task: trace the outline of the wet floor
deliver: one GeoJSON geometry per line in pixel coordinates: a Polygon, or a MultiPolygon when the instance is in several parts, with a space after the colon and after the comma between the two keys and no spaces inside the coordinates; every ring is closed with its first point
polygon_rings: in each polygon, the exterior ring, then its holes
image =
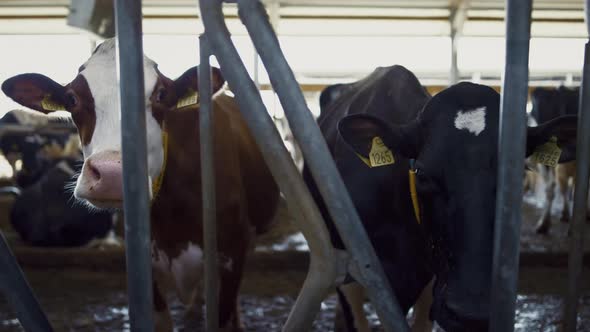
{"type": "MultiPolygon", "coordinates": [[[[129,331],[129,320],[126,296],[125,275],[117,269],[121,257],[112,256],[119,260],[112,268],[117,272],[95,271],[77,268],[25,268],[26,275],[56,331],[129,331]]],[[[520,332],[537,331],[558,331],[561,323],[562,302],[561,297],[567,284],[567,271],[563,261],[550,267],[538,267],[545,265],[542,260],[545,253],[566,253],[568,246],[567,225],[558,221],[559,209],[555,209],[553,226],[548,235],[540,236],[534,233],[534,225],[541,212],[530,199],[524,205],[524,218],[522,228],[521,251],[541,254],[541,265],[521,267],[515,329],[520,332]]],[[[299,252],[293,259],[276,259],[270,264],[266,261],[251,262],[246,272],[240,299],[242,319],[247,331],[277,332],[285,322],[305,276],[306,261],[300,259],[306,247],[302,236],[292,236],[276,245],[276,240],[270,240],[256,251],[268,252],[273,250],[299,252]]],[[[586,269],[582,278],[583,290],[581,297],[578,331],[590,331],[590,270],[586,269]]],[[[186,317],[181,303],[173,299],[170,304],[177,331],[189,331],[202,330],[202,321],[195,320],[194,315],[186,317]]],[[[313,331],[332,331],[336,302],[335,296],[331,295],[323,303],[313,327],[313,331]]],[[[9,306],[0,297],[0,332],[23,331],[9,306]]],[[[365,308],[374,331],[381,331],[377,317],[371,305],[367,304],[365,308]]],[[[45,251],[36,260],[58,260],[60,256],[45,251]]],[[[102,267],[107,265],[103,257],[99,262],[102,267]]],[[[95,269],[97,264],[87,264],[95,269]]]]}
{"type": "MultiPolygon", "coordinates": [[[[129,321],[125,288],[125,276],[120,273],[95,272],[82,270],[32,270],[27,269],[26,273],[33,288],[37,294],[56,331],[129,331],[129,321]]],[[[271,271],[248,271],[243,286],[240,300],[243,319],[247,331],[279,331],[286,320],[304,276],[304,271],[282,270],[271,271]]],[[[521,272],[516,318],[516,331],[557,331],[561,321],[561,295],[566,283],[566,271],[562,269],[534,268],[525,268],[521,272]]],[[[321,311],[313,324],[313,331],[332,331],[333,320],[335,313],[336,297],[332,295],[322,303],[321,311]]],[[[580,309],[579,331],[590,331],[590,270],[585,270],[584,289],[580,309]]],[[[199,330],[202,323],[186,317],[182,305],[177,301],[171,301],[171,308],[178,331],[190,331],[199,330]]],[[[0,301],[0,331],[23,331],[7,304],[0,301]]],[[[368,303],[365,307],[374,331],[381,331],[374,309],[368,303]]]]}

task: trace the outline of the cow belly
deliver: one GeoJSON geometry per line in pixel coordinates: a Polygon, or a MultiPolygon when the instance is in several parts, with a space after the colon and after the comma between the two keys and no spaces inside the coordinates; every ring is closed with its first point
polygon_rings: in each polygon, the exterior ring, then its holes
{"type": "Polygon", "coordinates": [[[197,296],[201,296],[203,269],[203,251],[197,244],[189,243],[187,248],[181,251],[177,257],[171,258],[162,250],[158,249],[157,245],[153,242],[152,257],[152,265],[155,279],[159,286],[165,289],[174,289],[181,302],[187,306],[191,305],[197,296]]]}

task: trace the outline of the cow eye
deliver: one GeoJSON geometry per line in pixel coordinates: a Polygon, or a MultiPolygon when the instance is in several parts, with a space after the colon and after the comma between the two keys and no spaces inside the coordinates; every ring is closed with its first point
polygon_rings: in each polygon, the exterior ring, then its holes
{"type": "Polygon", "coordinates": [[[156,95],[156,102],[160,102],[159,103],[163,102],[166,97],[166,90],[163,88],[159,88],[156,95]]]}
{"type": "Polygon", "coordinates": [[[65,94],[65,101],[67,106],[69,107],[73,107],[77,105],[78,104],[78,100],[76,96],[73,92],[70,91],[65,94]]]}

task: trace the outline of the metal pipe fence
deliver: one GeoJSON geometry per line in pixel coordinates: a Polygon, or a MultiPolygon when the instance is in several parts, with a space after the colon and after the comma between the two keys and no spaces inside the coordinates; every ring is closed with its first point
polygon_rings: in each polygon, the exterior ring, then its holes
{"type": "Polygon", "coordinates": [[[0,291],[5,297],[14,310],[20,323],[26,331],[37,332],[50,332],[54,330],[25,278],[2,233],[0,231],[0,291]]]}
{"type": "MultiPolygon", "coordinates": [[[[575,332],[577,326],[578,306],[581,287],[581,280],[584,251],[584,234],[587,205],[590,156],[590,40],[585,46],[582,82],[580,89],[580,98],[579,103],[576,150],[576,179],[574,195],[573,216],[570,226],[570,240],[568,272],[568,285],[564,300],[565,304],[563,314],[564,332],[575,332]]],[[[588,19],[590,0],[585,0],[586,23],[590,37],[590,20],[588,19]]]]}
{"type": "Polygon", "coordinates": [[[127,278],[130,326],[133,331],[152,331],[154,327],[154,320],[152,315],[153,299],[151,259],[150,250],[150,220],[147,160],[146,121],[143,62],[141,1],[116,0],[115,9],[118,60],[117,65],[120,88],[120,99],[123,179],[125,227],[127,278]]]}
{"type": "Polygon", "coordinates": [[[528,62],[532,0],[506,0],[506,61],[501,99],[498,153],[498,171],[492,279],[489,329],[493,332],[514,331],[515,306],[518,276],[520,233],[522,214],[521,208],[522,198],[522,179],[524,167],[526,132],[526,109],[528,86],[528,62]]]}
{"type": "Polygon", "coordinates": [[[198,83],[200,95],[199,121],[201,172],[203,219],[204,255],[205,264],[204,271],[204,278],[206,313],[206,324],[208,332],[218,331],[219,312],[218,307],[218,291],[219,287],[218,276],[217,230],[216,225],[216,196],[213,143],[214,135],[213,131],[214,125],[213,110],[211,97],[212,93],[211,70],[209,59],[211,53],[205,36],[201,35],[199,39],[200,43],[200,60],[198,76],[198,83]]]}
{"type": "Polygon", "coordinates": [[[368,295],[380,314],[380,320],[386,328],[401,331],[408,329],[405,318],[373,248],[352,201],[336,167],[324,138],[309,109],[293,73],[285,58],[262,3],[258,0],[238,0],[239,15],[247,30],[268,72],[271,82],[277,93],[294,136],[300,146],[307,166],[310,170],[339,233],[356,266],[356,271],[362,280],[358,280],[365,288],[368,295]]]}

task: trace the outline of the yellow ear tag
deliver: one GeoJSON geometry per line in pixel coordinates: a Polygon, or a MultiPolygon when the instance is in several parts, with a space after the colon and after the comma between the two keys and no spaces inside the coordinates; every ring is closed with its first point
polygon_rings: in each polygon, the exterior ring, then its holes
{"type": "Polygon", "coordinates": [[[47,111],[64,111],[65,109],[64,105],[58,103],[51,99],[51,95],[44,95],[46,96],[42,99],[41,104],[42,108],[47,111]]]}
{"type": "Polygon", "coordinates": [[[559,160],[562,151],[557,145],[557,138],[553,135],[548,142],[544,144],[537,147],[530,159],[534,162],[551,167],[555,167],[559,160]]]}
{"type": "Polygon", "coordinates": [[[371,167],[376,167],[394,164],[395,160],[393,154],[389,148],[385,145],[380,137],[377,136],[372,139],[372,146],[369,155],[369,159],[371,167]]]}
{"type": "Polygon", "coordinates": [[[180,99],[179,99],[177,103],[177,107],[178,109],[192,105],[197,104],[199,100],[198,97],[198,93],[193,91],[190,91],[190,92],[180,99]]]}

